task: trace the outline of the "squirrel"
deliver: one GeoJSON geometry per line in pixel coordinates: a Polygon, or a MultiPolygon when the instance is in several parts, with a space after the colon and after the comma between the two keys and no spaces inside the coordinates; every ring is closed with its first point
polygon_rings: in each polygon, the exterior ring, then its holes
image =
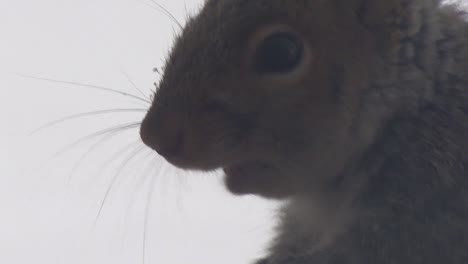
{"type": "Polygon", "coordinates": [[[181,34],[176,37],[152,103],[141,125],[141,140],[174,165],[182,169],[204,171],[223,170],[226,188],[235,195],[251,194],[285,201],[276,235],[270,246],[268,255],[255,263],[264,264],[468,264],[468,26],[464,13],[455,6],[432,0],[207,0],[198,14],[189,19],[181,34]]]}

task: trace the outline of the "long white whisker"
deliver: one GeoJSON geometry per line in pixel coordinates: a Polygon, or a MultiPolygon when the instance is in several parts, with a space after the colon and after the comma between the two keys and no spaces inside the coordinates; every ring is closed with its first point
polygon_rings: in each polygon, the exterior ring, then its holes
{"type": "MultiPolygon", "coordinates": [[[[128,223],[129,213],[135,201],[136,195],[137,195],[137,191],[145,182],[150,176],[155,168],[151,165],[157,160],[157,158],[152,150],[148,150],[148,153],[142,158],[145,159],[151,156],[153,156],[147,162],[146,166],[145,167],[141,172],[140,177],[135,177],[136,183],[131,195],[130,196],[130,200],[127,205],[124,223],[128,223]]],[[[125,237],[126,237],[127,229],[125,229],[124,236],[125,237]]]]}
{"type": "Polygon", "coordinates": [[[127,109],[109,109],[93,111],[82,113],[66,116],[56,120],[54,120],[43,125],[31,132],[30,135],[36,134],[37,133],[47,128],[49,128],[64,122],[67,121],[79,118],[93,116],[105,114],[115,113],[136,112],[146,112],[147,110],[148,109],[136,108],[129,108],[127,109]]]}
{"type": "Polygon", "coordinates": [[[15,74],[17,75],[24,78],[46,81],[54,83],[65,84],[73,86],[78,86],[83,87],[92,88],[112,93],[121,95],[132,98],[137,100],[142,101],[148,104],[151,104],[151,101],[148,100],[135,95],[120,91],[110,88],[102,86],[88,84],[69,81],[60,80],[35,76],[23,74],[15,74]]]}
{"type": "Polygon", "coordinates": [[[146,260],[146,254],[147,236],[147,232],[149,219],[150,215],[151,203],[153,198],[153,194],[155,187],[155,181],[157,177],[156,178],[153,174],[151,180],[149,187],[145,209],[144,215],[143,232],[142,256],[143,264],[145,264],[146,260]]]}
{"type": "Polygon", "coordinates": [[[142,173],[143,173],[143,177],[142,175],[141,180],[135,179],[137,182],[135,187],[131,196],[132,197],[129,203],[129,205],[127,209],[128,212],[129,210],[129,209],[132,205],[134,202],[136,193],[139,187],[141,187],[146,180],[147,177],[144,175],[150,175],[152,172],[158,168],[152,166],[155,161],[157,161],[158,156],[155,156],[154,152],[151,149],[144,158],[150,157],[153,156],[148,162],[148,163],[142,173]]]}
{"type": "Polygon", "coordinates": [[[97,223],[102,213],[102,211],[105,205],[109,195],[118,178],[122,171],[128,164],[133,159],[138,156],[138,154],[146,147],[143,145],[139,145],[130,153],[126,159],[117,170],[116,174],[112,177],[111,181],[106,191],[102,201],[95,220],[94,227],[97,223]]]}
{"type": "Polygon", "coordinates": [[[62,154],[67,151],[83,142],[94,138],[100,136],[116,131],[124,130],[128,130],[133,128],[137,128],[140,126],[141,122],[135,122],[131,123],[117,126],[102,130],[96,132],[81,138],[64,147],[52,155],[52,157],[55,157],[62,154]]]}
{"type": "Polygon", "coordinates": [[[143,98],[147,99],[148,101],[152,101],[151,100],[147,94],[143,93],[141,89],[139,89],[136,85],[131,79],[130,77],[125,71],[121,70],[122,74],[125,76],[128,81],[132,86],[135,90],[141,94],[143,98]]]}
{"type": "Polygon", "coordinates": [[[135,140],[127,144],[116,152],[103,162],[101,167],[100,168],[98,173],[99,175],[103,174],[103,172],[108,164],[109,164],[113,161],[117,160],[120,156],[124,155],[129,149],[133,147],[140,146],[141,144],[141,140],[135,140]]]}
{"type": "Polygon", "coordinates": [[[75,173],[79,167],[85,160],[89,155],[89,154],[95,150],[100,146],[106,142],[110,140],[116,136],[128,130],[116,130],[108,133],[110,134],[106,137],[102,138],[90,146],[88,150],[84,153],[81,156],[72,169],[68,177],[67,182],[67,187],[69,190],[72,179],[72,177],[75,173]]]}
{"type": "Polygon", "coordinates": [[[153,4],[157,6],[158,7],[151,6],[153,5],[147,4],[147,5],[153,9],[161,12],[171,19],[180,29],[183,29],[183,27],[181,23],[177,20],[177,18],[163,6],[154,0],[150,0],[153,4]]]}

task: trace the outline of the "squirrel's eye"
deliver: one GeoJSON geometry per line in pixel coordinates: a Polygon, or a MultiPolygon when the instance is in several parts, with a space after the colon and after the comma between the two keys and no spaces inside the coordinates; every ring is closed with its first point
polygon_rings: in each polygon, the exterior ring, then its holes
{"type": "Polygon", "coordinates": [[[286,32],[278,32],[266,37],[260,44],[256,51],[255,58],[255,68],[257,72],[262,74],[281,73],[286,73],[292,71],[300,63],[303,53],[303,48],[298,38],[291,34],[286,32]]]}

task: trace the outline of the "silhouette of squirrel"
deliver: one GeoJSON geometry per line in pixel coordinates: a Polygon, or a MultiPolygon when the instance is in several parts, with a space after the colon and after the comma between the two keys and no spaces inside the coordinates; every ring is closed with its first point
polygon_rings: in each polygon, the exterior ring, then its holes
{"type": "Polygon", "coordinates": [[[176,40],[167,62],[152,105],[141,126],[142,140],[175,166],[185,169],[205,171],[223,169],[227,188],[234,194],[254,194],[269,198],[287,200],[275,240],[271,244],[269,256],[256,263],[263,264],[468,264],[468,26],[463,12],[452,6],[432,0],[208,0],[199,14],[189,20],[182,33],[176,40]]]}

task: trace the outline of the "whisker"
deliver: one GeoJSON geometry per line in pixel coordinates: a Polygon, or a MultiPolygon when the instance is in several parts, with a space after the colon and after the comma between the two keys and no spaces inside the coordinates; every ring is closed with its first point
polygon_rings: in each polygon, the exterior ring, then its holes
{"type": "Polygon", "coordinates": [[[121,165],[117,170],[116,174],[112,177],[111,181],[107,189],[101,202],[100,207],[96,216],[94,226],[96,226],[99,219],[102,213],[102,211],[105,205],[109,195],[111,191],[122,171],[128,164],[128,163],[136,157],[137,157],[140,152],[145,148],[145,146],[141,144],[136,147],[127,157],[121,165]]]}
{"type": "MultiPolygon", "coordinates": [[[[146,166],[144,168],[141,172],[140,177],[135,177],[136,183],[131,195],[130,196],[130,200],[128,203],[125,211],[126,211],[124,222],[124,223],[128,223],[128,220],[130,215],[129,213],[132,207],[135,202],[137,191],[142,188],[148,178],[151,178],[152,173],[156,168],[152,165],[158,160],[158,156],[155,155],[153,151],[148,150],[148,153],[141,159],[147,159],[145,158],[151,157],[147,162],[146,166]]],[[[124,237],[126,237],[127,231],[129,230],[125,229],[124,233],[124,237]]]]}
{"type": "Polygon", "coordinates": [[[150,182],[149,189],[146,202],[144,216],[143,231],[142,256],[143,264],[145,264],[146,260],[146,251],[147,237],[147,233],[149,218],[150,214],[151,202],[153,197],[153,193],[155,188],[155,181],[157,177],[153,177],[155,176],[153,175],[150,182]]]}
{"type": "Polygon", "coordinates": [[[112,154],[109,158],[104,161],[100,167],[98,174],[101,175],[106,168],[111,162],[116,160],[121,156],[125,154],[129,149],[136,146],[140,146],[141,140],[134,140],[118,150],[118,151],[112,154]]]}
{"type": "Polygon", "coordinates": [[[132,122],[134,123],[130,123],[113,127],[101,130],[83,137],[67,145],[52,155],[52,158],[62,154],[68,151],[72,148],[80,144],[81,143],[94,138],[116,131],[123,131],[128,130],[133,128],[137,128],[140,126],[141,122],[132,122]]]}
{"type": "Polygon", "coordinates": [[[130,112],[147,112],[147,109],[139,108],[130,108],[126,109],[110,109],[100,110],[88,112],[66,116],[56,120],[49,122],[30,132],[30,135],[34,135],[47,128],[49,128],[59,124],[63,122],[75,119],[84,117],[95,116],[104,114],[130,112]]]}
{"type": "MultiPolygon", "coordinates": [[[[148,162],[148,164],[143,172],[145,174],[150,174],[154,171],[158,171],[161,166],[162,162],[158,163],[157,161],[161,158],[161,157],[152,150],[148,148],[148,152],[146,157],[152,157],[148,162]],[[158,166],[157,166],[158,164],[160,165],[158,166]]],[[[140,186],[142,186],[145,180],[146,179],[142,179],[142,180],[137,182],[136,184],[137,188],[140,186]]],[[[136,193],[136,188],[135,191],[136,193]]]]}
{"type": "Polygon", "coordinates": [[[158,168],[153,166],[153,162],[157,161],[158,157],[152,150],[149,150],[146,156],[141,159],[145,159],[149,157],[152,157],[148,162],[145,168],[142,172],[143,176],[139,177],[142,179],[138,180],[136,176],[135,178],[133,179],[137,181],[135,187],[131,196],[132,197],[130,201],[129,206],[127,210],[128,211],[132,204],[133,204],[136,193],[139,187],[141,187],[144,183],[147,177],[144,175],[150,175],[152,171],[156,170],[158,168]]]}
{"type": "Polygon", "coordinates": [[[180,29],[184,29],[183,28],[182,24],[178,21],[176,17],[163,6],[154,0],[150,0],[153,4],[157,6],[157,8],[149,4],[146,4],[153,9],[161,12],[171,19],[180,29]]]}
{"type": "Polygon", "coordinates": [[[17,73],[15,74],[21,77],[38,80],[50,82],[54,83],[65,84],[75,86],[91,88],[112,93],[121,95],[132,98],[137,100],[142,101],[148,104],[152,103],[148,100],[135,95],[117,90],[110,88],[102,86],[95,85],[83,83],[68,81],[54,79],[41,77],[33,76],[32,75],[20,74],[17,73]]]}
{"type": "MultiPolygon", "coordinates": [[[[68,177],[67,182],[67,188],[70,189],[70,186],[72,179],[73,176],[79,167],[85,160],[90,154],[92,152],[98,148],[100,146],[106,142],[110,140],[116,136],[128,130],[116,130],[111,132],[110,132],[108,136],[101,139],[91,145],[85,153],[83,153],[79,159],[73,167],[68,177]]],[[[119,153],[123,152],[120,149],[119,153]]]]}
{"type": "Polygon", "coordinates": [[[129,75],[124,71],[123,70],[121,71],[124,76],[125,76],[128,81],[132,86],[133,88],[139,92],[142,96],[144,98],[149,101],[151,101],[151,100],[148,95],[142,92],[131,79],[129,75]]]}
{"type": "Polygon", "coordinates": [[[139,146],[141,145],[141,140],[135,140],[131,142],[127,144],[126,144],[111,155],[103,162],[102,162],[100,167],[97,173],[97,175],[103,175],[105,170],[109,165],[110,168],[110,163],[116,160],[121,156],[125,155],[129,150],[133,148],[134,149],[139,146]]]}

